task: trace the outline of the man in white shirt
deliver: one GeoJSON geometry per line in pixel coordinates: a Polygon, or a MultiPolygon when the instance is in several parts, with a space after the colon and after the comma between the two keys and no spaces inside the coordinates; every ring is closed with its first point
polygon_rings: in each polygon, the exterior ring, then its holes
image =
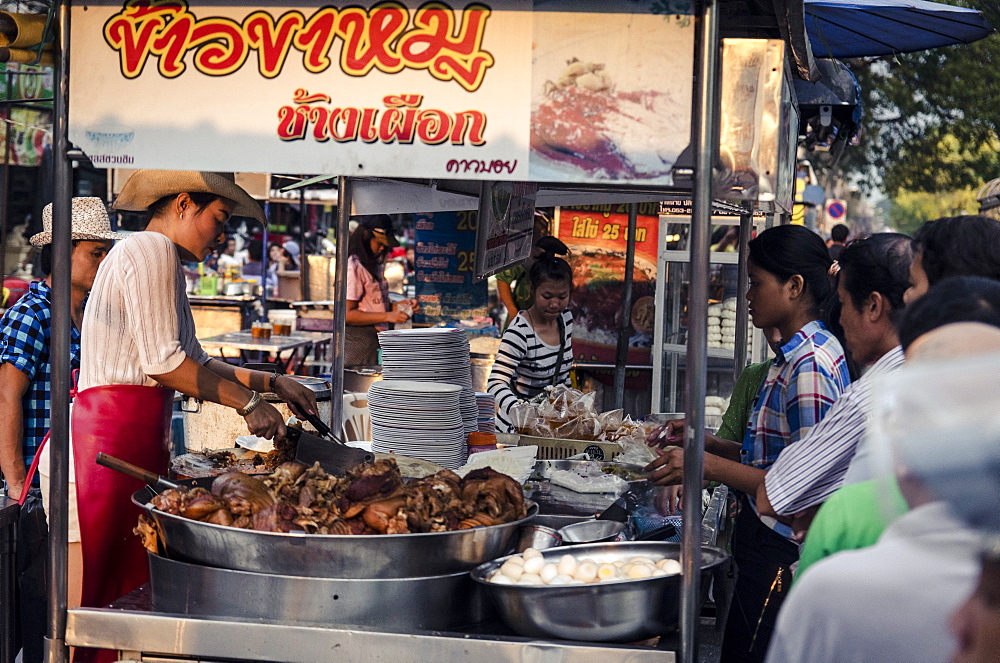
{"type": "MultiPolygon", "coordinates": [[[[971,592],[978,574],[979,536],[959,521],[947,506],[914,480],[899,478],[900,488],[912,509],[889,526],[874,547],[841,552],[815,563],[795,584],[782,607],[768,653],[767,663],[809,663],[815,661],[876,661],[882,663],[947,660],[954,646],[948,632],[948,617],[971,592]]],[[[979,323],[947,324],[920,337],[908,348],[908,360],[918,362],[1000,352],[1000,329],[979,323]]]]}

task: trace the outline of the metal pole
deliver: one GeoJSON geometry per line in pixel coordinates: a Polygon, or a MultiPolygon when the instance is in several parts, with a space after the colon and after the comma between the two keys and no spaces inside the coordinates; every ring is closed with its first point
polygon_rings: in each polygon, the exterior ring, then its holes
{"type": "MultiPolygon", "coordinates": [[[[0,198],[0,245],[6,246],[8,230],[9,201],[10,175],[9,157],[10,153],[10,131],[11,127],[10,116],[13,106],[8,106],[6,110],[7,115],[4,133],[4,157],[2,166],[2,198],[0,198]]],[[[2,281],[6,274],[6,250],[0,250],[0,286],[2,286],[2,281]]],[[[8,97],[10,96],[13,77],[12,72],[6,71],[6,90],[8,97]]]]}
{"type": "Polygon", "coordinates": [[[335,277],[333,291],[334,306],[333,313],[333,329],[331,345],[331,415],[330,426],[333,431],[340,431],[342,427],[343,389],[346,312],[346,289],[348,265],[348,243],[352,202],[351,183],[349,177],[339,176],[338,181],[338,223],[336,241],[335,277]]]}
{"type": "Polygon", "coordinates": [[[746,298],[746,294],[748,287],[748,261],[749,253],[748,244],[752,230],[753,213],[749,210],[740,216],[740,232],[738,244],[739,259],[738,268],[736,325],[736,332],[733,376],[736,381],[747,364],[747,337],[749,325],[748,314],[748,302],[746,298]]]}
{"type": "Polygon", "coordinates": [[[638,204],[630,203],[628,209],[628,227],[626,239],[626,255],[624,283],[618,339],[616,353],[616,362],[614,374],[614,383],[615,409],[621,409],[624,405],[625,375],[628,357],[629,337],[627,332],[630,322],[632,302],[633,278],[635,251],[635,240],[638,204]]]}
{"type": "Polygon", "coordinates": [[[309,281],[310,277],[309,265],[305,239],[306,235],[306,204],[305,200],[306,186],[299,189],[300,197],[300,223],[298,240],[300,245],[300,295],[302,300],[310,300],[310,285],[309,281]]]}
{"type": "Polygon", "coordinates": [[[704,451],[704,406],[707,383],[707,314],[709,282],[709,239],[712,204],[712,181],[718,113],[718,47],[719,43],[716,0],[701,0],[697,20],[695,63],[696,82],[693,115],[696,155],[690,249],[690,278],[686,376],[687,435],[685,442],[683,490],[681,620],[681,662],[690,663],[697,661],[699,615],[701,606],[700,583],[701,555],[701,503],[704,451]]]}
{"type": "MultiPolygon", "coordinates": [[[[262,234],[262,249],[263,253],[262,257],[261,294],[261,303],[263,320],[267,321],[267,283],[269,279],[270,271],[269,230],[268,232],[270,207],[270,201],[264,202],[264,220],[262,234]]],[[[268,190],[268,196],[270,196],[270,190],[268,190]]]]}
{"type": "Polygon", "coordinates": [[[58,55],[55,77],[53,132],[54,187],[52,240],[53,254],[51,342],[51,427],[50,452],[52,497],[48,514],[49,538],[48,576],[49,580],[48,615],[48,629],[45,641],[45,659],[47,663],[62,663],[67,660],[68,652],[65,641],[67,609],[69,433],[70,348],[71,340],[71,203],[73,184],[71,164],[68,157],[68,124],[70,0],[61,0],[58,5],[58,55]]]}

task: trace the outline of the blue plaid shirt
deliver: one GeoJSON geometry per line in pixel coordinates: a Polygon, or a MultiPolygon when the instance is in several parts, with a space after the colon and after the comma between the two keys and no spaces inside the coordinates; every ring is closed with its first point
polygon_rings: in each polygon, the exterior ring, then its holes
{"type": "MultiPolygon", "coordinates": [[[[842,346],[835,336],[819,321],[812,321],[806,325],[780,348],[756,397],[742,445],[741,462],[762,469],[770,468],[785,447],[800,440],[809,430],[820,422],[851,381],[842,346]]],[[[791,529],[766,516],[763,521],[771,528],[787,537],[791,537],[791,529]]],[[[756,508],[754,496],[748,496],[752,505],[756,508]]]]}
{"type": "MultiPolygon", "coordinates": [[[[0,363],[9,363],[24,373],[31,380],[22,400],[23,441],[22,446],[26,468],[30,466],[40,443],[50,426],[51,394],[51,367],[49,354],[51,321],[51,289],[43,280],[31,283],[28,292],[15,303],[0,319],[0,363]]],[[[71,332],[71,344],[70,353],[72,370],[80,367],[80,332],[74,325],[71,332]]],[[[32,484],[38,486],[37,474],[32,484]]]]}

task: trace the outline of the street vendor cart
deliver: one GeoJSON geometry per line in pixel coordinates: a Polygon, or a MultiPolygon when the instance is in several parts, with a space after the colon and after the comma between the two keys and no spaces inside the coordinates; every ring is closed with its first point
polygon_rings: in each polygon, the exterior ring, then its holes
{"type": "MultiPolygon", "coordinates": [[[[338,173],[338,238],[347,238],[351,214],[479,209],[479,245],[471,268],[484,277],[524,258],[529,250],[533,207],[600,202],[657,202],[672,194],[691,193],[691,270],[686,372],[689,403],[705,396],[708,226],[712,197],[723,196],[761,205],[773,213],[788,212],[796,122],[786,74],[811,75],[800,4],[790,0],[778,19],[769,9],[747,29],[741,16],[729,16],[726,34],[737,38],[742,66],[726,71],[766,84],[734,85],[747,92],[722,123],[728,151],[722,163],[715,161],[719,123],[720,17],[718,1],[594,2],[508,0],[465,6],[409,2],[355,6],[250,7],[212,3],[149,3],[100,0],[72,10],[72,36],[69,3],[60,3],[61,53],[54,134],[56,159],[55,265],[69,263],[70,139],[94,165],[184,169],[338,173]]],[[[663,632],[654,643],[617,645],[589,642],[519,637],[490,619],[461,629],[359,626],[350,618],[324,624],[299,620],[294,607],[306,586],[274,576],[279,592],[251,597],[262,604],[247,615],[203,615],[197,609],[159,611],[142,590],[108,607],[66,610],[66,483],[68,472],[68,281],[58,272],[54,289],[52,483],[57,493],[50,515],[52,538],[49,661],[65,660],[67,646],[116,649],[135,659],[267,660],[271,661],[480,659],[487,660],[696,660],[700,609],[704,595],[702,533],[700,486],[704,416],[697,407],[690,413],[685,464],[684,519],[678,599],[679,633],[663,632]]],[[[332,392],[342,387],[347,242],[339,241],[335,263],[332,392]]],[[[331,419],[339,422],[341,403],[333,398],[331,419]]],[[[194,568],[199,573],[217,573],[208,565],[194,568]]]]}

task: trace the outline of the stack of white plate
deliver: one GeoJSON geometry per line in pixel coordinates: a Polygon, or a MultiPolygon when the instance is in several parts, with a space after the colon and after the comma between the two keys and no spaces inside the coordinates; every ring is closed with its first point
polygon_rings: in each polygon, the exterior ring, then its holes
{"type": "Polygon", "coordinates": [[[466,434],[478,430],[478,409],[472,385],[469,342],[465,331],[459,328],[431,328],[392,330],[379,332],[379,342],[382,349],[382,374],[384,380],[403,380],[452,384],[462,387],[460,398],[460,408],[466,434]]]}
{"type": "Polygon", "coordinates": [[[398,380],[382,380],[372,384],[368,391],[372,436],[372,450],[381,453],[394,453],[424,459],[455,470],[464,463],[467,457],[467,438],[459,404],[462,388],[456,385],[398,380]]]}
{"type": "Polygon", "coordinates": [[[476,392],[477,416],[478,431],[484,433],[495,433],[495,398],[491,393],[476,392]]]}

